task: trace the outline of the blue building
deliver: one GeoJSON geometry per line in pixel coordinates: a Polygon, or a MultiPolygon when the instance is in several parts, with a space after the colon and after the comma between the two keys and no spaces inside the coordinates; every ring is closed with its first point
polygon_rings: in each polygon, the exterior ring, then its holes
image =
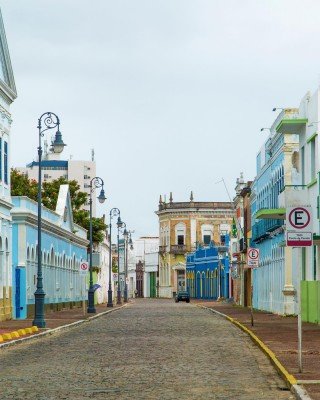
{"type": "Polygon", "coordinates": [[[17,95],[7,42],[2,17],[0,11],[0,117],[0,210],[0,321],[11,318],[12,308],[12,287],[11,264],[11,220],[10,213],[12,206],[10,194],[10,155],[11,151],[10,140],[10,132],[12,121],[10,107],[17,95]]]}
{"type": "MultiPolygon", "coordinates": [[[[58,310],[62,308],[71,308],[87,298],[87,277],[79,274],[80,262],[87,259],[87,247],[88,243],[86,230],[74,224],[69,190],[69,185],[61,185],[55,212],[43,207],[42,213],[42,263],[44,290],[46,294],[45,299],[46,310],[58,310]]],[[[37,242],[37,203],[24,196],[12,198],[14,207],[11,212],[12,218],[12,230],[13,244],[12,248],[13,306],[13,318],[22,319],[34,314],[34,293],[36,289],[38,247],[37,242]]]]}
{"type": "Polygon", "coordinates": [[[225,239],[225,246],[215,246],[212,241],[209,246],[205,247],[198,246],[196,250],[186,256],[186,272],[187,288],[191,298],[202,299],[211,299],[215,300],[222,297],[227,299],[229,296],[229,255],[228,251],[229,241],[228,235],[225,239]]]}
{"type": "Polygon", "coordinates": [[[251,210],[252,232],[251,244],[260,250],[260,258],[259,267],[253,270],[253,307],[258,309],[281,314],[292,314],[296,313],[295,292],[297,285],[297,261],[293,255],[292,248],[285,246],[284,222],[286,211],[282,200],[291,189],[300,182],[298,161],[299,157],[299,137],[292,130],[295,120],[294,110],[287,110],[285,114],[287,119],[283,119],[282,114],[277,118],[271,128],[269,136],[257,156],[257,174],[251,188],[251,210]]]}

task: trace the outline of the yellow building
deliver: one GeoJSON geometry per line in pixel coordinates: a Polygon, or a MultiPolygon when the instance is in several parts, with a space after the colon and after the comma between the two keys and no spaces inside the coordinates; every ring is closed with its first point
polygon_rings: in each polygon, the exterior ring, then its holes
{"type": "Polygon", "coordinates": [[[159,236],[160,240],[159,253],[159,297],[172,298],[177,291],[186,289],[185,277],[186,269],[186,262],[185,257],[186,253],[193,251],[198,244],[207,245],[212,241],[219,245],[221,235],[230,232],[234,215],[233,203],[227,202],[195,202],[191,191],[190,202],[173,202],[172,194],[171,192],[169,202],[163,202],[160,195],[159,208],[156,212],[159,218],[159,236]]]}

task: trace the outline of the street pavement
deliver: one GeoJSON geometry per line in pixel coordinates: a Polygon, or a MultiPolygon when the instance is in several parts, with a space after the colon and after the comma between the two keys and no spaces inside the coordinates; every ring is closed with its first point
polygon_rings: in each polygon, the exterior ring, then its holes
{"type": "Polygon", "coordinates": [[[271,400],[294,399],[267,359],[245,334],[224,319],[191,304],[175,303],[171,300],[136,300],[127,307],[72,329],[11,348],[0,350],[0,400],[19,400],[34,399],[38,400],[81,399],[175,399],[271,400]]]}

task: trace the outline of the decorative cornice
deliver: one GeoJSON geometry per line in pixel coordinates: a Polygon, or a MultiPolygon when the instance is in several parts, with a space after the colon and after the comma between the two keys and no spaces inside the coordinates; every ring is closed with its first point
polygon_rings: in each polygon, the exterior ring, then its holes
{"type": "MultiPolygon", "coordinates": [[[[68,240],[83,247],[87,247],[90,242],[86,239],[82,238],[73,233],[66,230],[46,220],[42,219],[42,230],[50,234],[66,240],[68,240]]],[[[12,219],[13,223],[22,224],[27,224],[32,227],[37,228],[37,216],[30,212],[26,211],[15,211],[13,208],[12,213],[12,219]]]]}

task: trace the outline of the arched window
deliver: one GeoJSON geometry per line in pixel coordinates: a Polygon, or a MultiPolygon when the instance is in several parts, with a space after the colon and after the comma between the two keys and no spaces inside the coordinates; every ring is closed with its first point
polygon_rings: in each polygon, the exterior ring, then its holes
{"type": "Polygon", "coordinates": [[[213,233],[214,229],[213,225],[209,224],[204,224],[202,225],[201,226],[201,233],[202,241],[204,244],[205,245],[209,245],[212,240],[213,240],[213,233]]]}
{"type": "Polygon", "coordinates": [[[185,245],[186,241],[186,225],[183,223],[178,223],[175,227],[175,234],[176,244],[179,245],[185,245]]]}

